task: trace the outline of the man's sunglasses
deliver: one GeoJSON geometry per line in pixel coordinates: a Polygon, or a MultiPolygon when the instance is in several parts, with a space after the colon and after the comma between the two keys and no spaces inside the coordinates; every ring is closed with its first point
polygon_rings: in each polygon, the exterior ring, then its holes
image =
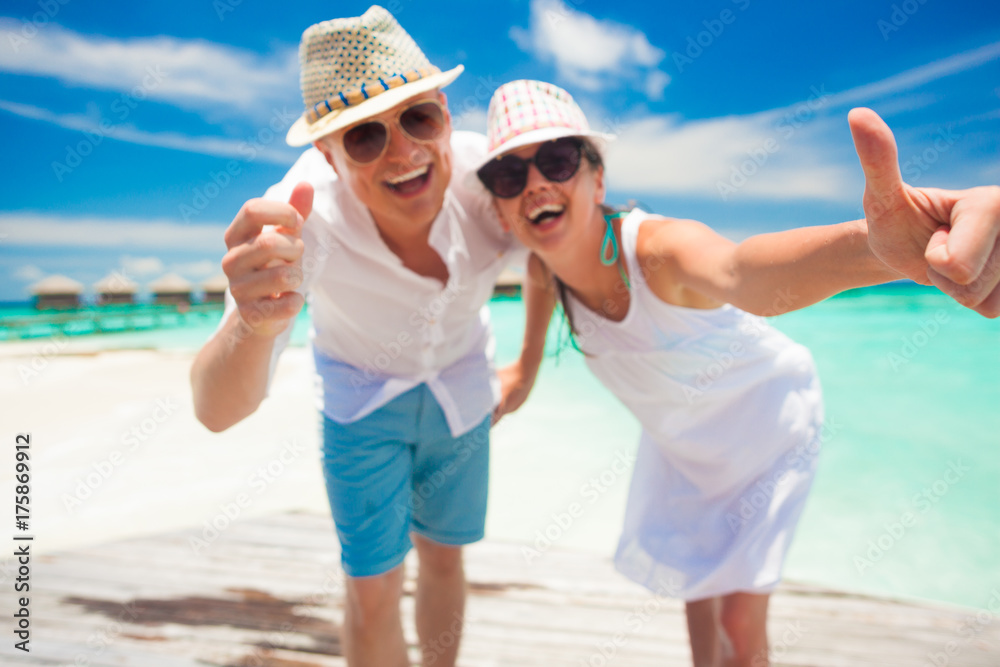
{"type": "MultiPolygon", "coordinates": [[[[436,99],[420,101],[398,112],[395,119],[404,135],[415,142],[428,143],[435,141],[443,132],[445,125],[445,116],[442,104],[436,99]]],[[[346,155],[353,162],[359,165],[369,164],[380,158],[387,149],[390,128],[386,122],[380,119],[373,119],[352,127],[345,132],[342,139],[346,155]]]]}
{"type": "Polygon", "coordinates": [[[501,198],[511,198],[520,194],[527,184],[529,165],[534,163],[539,172],[548,180],[554,182],[565,182],[574,176],[580,165],[583,147],[583,141],[575,137],[566,137],[543,143],[532,158],[525,159],[514,155],[506,155],[490,161],[476,172],[484,186],[494,195],[501,198]]]}

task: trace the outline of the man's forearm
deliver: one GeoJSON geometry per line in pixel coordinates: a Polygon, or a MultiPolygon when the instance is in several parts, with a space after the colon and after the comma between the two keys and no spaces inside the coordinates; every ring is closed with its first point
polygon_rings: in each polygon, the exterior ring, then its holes
{"type": "Polygon", "coordinates": [[[256,335],[240,318],[238,312],[233,312],[220,330],[201,349],[192,365],[191,380],[196,417],[211,431],[220,432],[237,423],[254,412],[266,395],[271,355],[276,337],[256,335]]]}

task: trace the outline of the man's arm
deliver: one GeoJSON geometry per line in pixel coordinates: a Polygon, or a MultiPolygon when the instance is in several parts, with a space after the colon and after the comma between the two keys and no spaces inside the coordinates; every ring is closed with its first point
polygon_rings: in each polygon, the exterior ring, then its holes
{"type": "Polygon", "coordinates": [[[307,183],[300,183],[294,190],[288,203],[252,199],[244,205],[226,232],[227,251],[222,263],[236,307],[223,325],[198,353],[190,372],[196,417],[211,431],[222,431],[254,412],[266,394],[274,342],[300,311],[304,301],[303,296],[295,291],[302,283],[302,258],[304,247],[301,238],[302,227],[311,210],[314,189],[307,183]]]}

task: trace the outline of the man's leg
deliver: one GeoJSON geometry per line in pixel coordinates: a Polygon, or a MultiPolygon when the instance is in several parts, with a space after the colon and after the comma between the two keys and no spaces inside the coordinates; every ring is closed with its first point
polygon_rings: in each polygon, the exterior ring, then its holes
{"type": "Polygon", "coordinates": [[[419,555],[419,565],[416,594],[416,624],[422,652],[422,662],[423,666],[450,667],[455,664],[464,620],[465,592],[465,581],[461,547],[439,544],[414,532],[411,537],[419,555]]]}
{"type": "Polygon", "coordinates": [[[398,667],[408,664],[399,608],[403,579],[403,561],[411,546],[409,535],[411,520],[413,430],[419,404],[417,393],[412,391],[403,394],[365,418],[348,424],[339,424],[324,418],[323,456],[322,460],[329,501],[341,544],[341,562],[347,577],[344,628],[345,654],[351,667],[398,667]]]}
{"type": "Polygon", "coordinates": [[[462,546],[482,539],[484,533],[488,487],[488,472],[490,416],[485,416],[480,424],[458,437],[453,437],[441,409],[428,389],[421,407],[421,437],[414,454],[412,541],[418,550],[420,567],[418,574],[416,605],[417,625],[424,666],[449,667],[455,664],[463,627],[465,596],[465,584],[462,546]]]}
{"type": "Polygon", "coordinates": [[[347,661],[351,667],[405,667],[409,665],[400,617],[399,605],[403,580],[403,566],[401,565],[384,574],[366,577],[347,577],[345,612],[342,637],[347,661]]]}

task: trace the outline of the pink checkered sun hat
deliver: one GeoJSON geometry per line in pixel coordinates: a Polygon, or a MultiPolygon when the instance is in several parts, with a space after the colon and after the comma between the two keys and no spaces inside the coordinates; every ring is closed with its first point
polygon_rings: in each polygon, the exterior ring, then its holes
{"type": "Polygon", "coordinates": [[[482,165],[503,154],[524,146],[568,136],[583,136],[594,140],[599,150],[603,149],[605,142],[614,139],[613,135],[592,131],[583,112],[568,92],[550,83],[532,80],[516,80],[500,86],[493,95],[489,105],[487,121],[488,153],[482,165]]]}

